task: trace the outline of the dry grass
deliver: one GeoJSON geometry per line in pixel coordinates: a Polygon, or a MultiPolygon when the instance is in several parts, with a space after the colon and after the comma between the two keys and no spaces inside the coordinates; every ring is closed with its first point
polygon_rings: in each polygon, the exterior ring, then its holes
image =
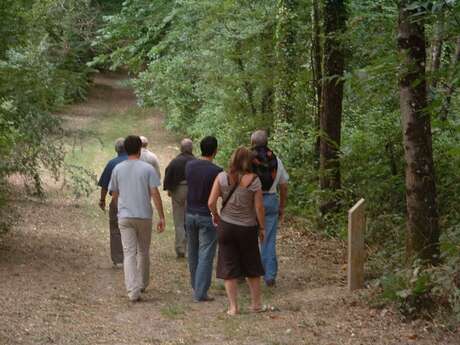
{"type": "MultiPolygon", "coordinates": [[[[210,303],[192,303],[186,261],[175,259],[171,218],[168,216],[168,229],[163,235],[154,234],[151,252],[151,284],[142,301],[136,304],[129,303],[125,295],[122,270],[111,267],[108,249],[108,217],[96,208],[97,192],[91,198],[77,201],[54,185],[50,185],[46,202],[26,197],[19,186],[14,196],[16,209],[22,220],[8,234],[0,238],[0,344],[157,344],[168,345],[191,344],[293,344],[374,344],[459,344],[458,335],[444,332],[441,328],[422,322],[403,324],[391,309],[378,310],[369,308],[365,302],[367,293],[349,295],[344,288],[345,276],[345,256],[343,243],[324,238],[307,230],[301,221],[291,219],[281,227],[279,242],[280,273],[277,288],[263,290],[265,303],[275,306],[275,311],[255,315],[246,313],[233,317],[226,316],[226,299],[222,283],[215,281],[210,291],[217,299],[210,303]]],[[[127,130],[149,136],[153,152],[158,154],[163,167],[177,152],[176,139],[163,129],[161,113],[136,108],[133,94],[121,87],[119,75],[97,76],[93,92],[88,102],[67,108],[64,115],[68,120],[68,128],[90,130],[83,140],[81,152],[72,158],[89,165],[98,173],[111,155],[110,140],[127,130]],[[95,149],[100,144],[92,135],[102,136],[105,149],[95,149]]],[[[248,309],[248,288],[242,285],[240,293],[243,312],[248,309]]],[[[163,195],[168,215],[170,211],[170,200],[163,195]]]]}

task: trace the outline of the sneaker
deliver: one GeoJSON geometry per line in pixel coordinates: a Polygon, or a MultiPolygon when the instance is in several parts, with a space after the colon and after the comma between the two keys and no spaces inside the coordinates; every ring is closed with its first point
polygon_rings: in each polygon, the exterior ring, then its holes
{"type": "Polygon", "coordinates": [[[132,292],[133,293],[128,294],[128,297],[131,302],[136,302],[140,300],[141,294],[141,290],[139,289],[137,289],[132,292]]]}

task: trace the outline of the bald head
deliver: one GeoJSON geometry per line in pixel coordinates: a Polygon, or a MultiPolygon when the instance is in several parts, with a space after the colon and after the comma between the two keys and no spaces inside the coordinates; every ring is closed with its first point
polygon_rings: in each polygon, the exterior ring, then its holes
{"type": "Polygon", "coordinates": [[[142,147],[145,148],[148,146],[148,139],[144,136],[140,136],[141,141],[142,143],[142,147]]]}
{"type": "Polygon", "coordinates": [[[124,138],[117,138],[115,142],[115,151],[119,154],[121,154],[125,152],[124,143],[124,138]]]}
{"type": "Polygon", "coordinates": [[[266,146],[268,143],[268,136],[266,131],[264,130],[257,130],[251,134],[251,143],[252,145],[257,147],[260,146],[266,146]]]}
{"type": "Polygon", "coordinates": [[[192,140],[188,138],[185,138],[181,140],[180,145],[180,149],[181,153],[187,153],[192,154],[193,152],[193,144],[192,140]]]}

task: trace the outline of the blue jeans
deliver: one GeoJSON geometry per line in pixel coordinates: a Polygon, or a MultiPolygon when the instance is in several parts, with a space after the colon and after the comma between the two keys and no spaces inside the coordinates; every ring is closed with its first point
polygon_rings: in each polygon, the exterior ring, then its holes
{"type": "Polygon", "coordinates": [[[279,202],[277,194],[264,194],[265,222],[265,238],[261,246],[261,252],[262,262],[265,272],[264,278],[265,282],[276,279],[278,267],[276,252],[276,242],[279,212],[279,202]]]}
{"type": "Polygon", "coordinates": [[[191,284],[194,291],[194,299],[197,301],[205,300],[208,296],[206,295],[211,284],[213,264],[213,260],[215,255],[217,242],[217,233],[210,216],[204,216],[186,213],[187,246],[189,268],[191,276],[191,284]]]}

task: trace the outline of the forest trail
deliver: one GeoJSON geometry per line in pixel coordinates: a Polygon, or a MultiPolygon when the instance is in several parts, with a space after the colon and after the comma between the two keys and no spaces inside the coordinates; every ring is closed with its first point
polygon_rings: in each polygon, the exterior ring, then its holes
{"type": "MultiPolygon", "coordinates": [[[[42,200],[25,196],[23,188],[18,182],[11,196],[20,218],[8,234],[0,238],[0,344],[131,344],[179,345],[184,344],[268,344],[325,344],[458,344],[458,339],[423,322],[402,323],[391,309],[369,309],[365,293],[350,295],[345,290],[345,254],[342,242],[326,239],[312,232],[298,230],[303,226],[299,220],[290,220],[281,227],[279,243],[280,274],[276,288],[263,290],[264,302],[275,307],[275,311],[254,315],[246,313],[235,317],[226,316],[226,298],[222,283],[214,281],[210,293],[217,298],[214,302],[201,304],[192,302],[186,261],[175,259],[170,201],[166,194],[162,195],[167,215],[167,230],[162,234],[154,234],[151,249],[151,283],[141,303],[131,304],[126,297],[122,270],[111,267],[108,244],[108,218],[97,207],[98,191],[94,191],[89,198],[76,199],[62,187],[63,181],[57,182],[47,181],[47,200],[42,200]]],[[[159,156],[162,169],[178,152],[177,139],[164,128],[162,114],[155,110],[137,108],[134,94],[124,85],[123,75],[108,73],[96,77],[87,102],[66,107],[62,113],[67,131],[68,164],[79,164],[97,174],[114,154],[112,144],[115,138],[132,133],[146,135],[150,141],[149,148],[159,156]]],[[[243,312],[248,308],[248,289],[242,284],[240,297],[243,312]]]]}

